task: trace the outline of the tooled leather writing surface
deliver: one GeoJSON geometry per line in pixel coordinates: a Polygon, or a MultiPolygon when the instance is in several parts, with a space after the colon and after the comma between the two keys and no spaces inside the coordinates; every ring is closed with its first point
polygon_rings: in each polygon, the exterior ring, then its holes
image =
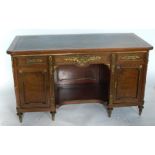
{"type": "Polygon", "coordinates": [[[45,35],[25,36],[17,36],[12,45],[8,50],[8,53],[18,52],[25,51],[39,51],[54,50],[75,49],[122,49],[126,48],[137,49],[152,49],[152,46],[134,34],[130,33],[121,34],[121,33],[106,33],[104,34],[86,34],[58,35],[45,35]]]}

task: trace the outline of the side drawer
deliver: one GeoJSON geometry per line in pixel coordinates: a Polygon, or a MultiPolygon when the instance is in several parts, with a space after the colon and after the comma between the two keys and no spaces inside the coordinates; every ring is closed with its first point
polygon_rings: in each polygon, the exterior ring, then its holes
{"type": "Polygon", "coordinates": [[[145,62],[147,59],[147,53],[145,52],[138,52],[136,53],[118,53],[117,56],[117,63],[132,62],[132,63],[137,62],[145,62]]]}
{"type": "Polygon", "coordinates": [[[33,64],[33,66],[37,65],[38,66],[43,65],[47,65],[47,61],[48,63],[47,58],[46,56],[27,56],[25,57],[18,57],[17,62],[18,62],[18,66],[32,66],[33,64]]]}

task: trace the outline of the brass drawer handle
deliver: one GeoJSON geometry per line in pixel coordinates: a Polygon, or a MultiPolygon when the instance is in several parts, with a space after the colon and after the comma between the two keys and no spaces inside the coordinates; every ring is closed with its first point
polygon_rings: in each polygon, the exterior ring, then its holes
{"type": "Polygon", "coordinates": [[[23,72],[23,70],[19,70],[19,73],[22,74],[23,72]]]}
{"type": "Polygon", "coordinates": [[[34,64],[43,63],[43,59],[39,59],[38,57],[38,59],[34,58],[30,59],[31,58],[27,59],[27,64],[34,64]]]}
{"type": "Polygon", "coordinates": [[[117,65],[117,69],[119,69],[120,71],[121,67],[120,65],[119,65],[117,65]]]}
{"type": "Polygon", "coordinates": [[[126,55],[128,56],[123,56],[119,59],[124,60],[137,60],[141,58],[140,56],[134,55],[126,55]]]}
{"type": "Polygon", "coordinates": [[[66,56],[64,59],[65,61],[70,63],[74,63],[80,66],[83,66],[91,62],[95,62],[101,59],[101,57],[99,56],[66,56]]]}
{"type": "Polygon", "coordinates": [[[48,72],[47,71],[45,68],[42,72],[43,74],[48,72]]]}

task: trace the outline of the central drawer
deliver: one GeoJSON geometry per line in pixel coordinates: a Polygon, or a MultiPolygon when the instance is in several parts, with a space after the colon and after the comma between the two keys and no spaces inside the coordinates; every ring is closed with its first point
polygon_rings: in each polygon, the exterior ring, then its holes
{"type": "Polygon", "coordinates": [[[79,66],[83,66],[91,64],[110,64],[110,54],[108,53],[104,53],[106,54],[98,55],[100,54],[96,55],[87,55],[89,54],[83,55],[69,55],[55,56],[55,64],[58,65],[70,64],[74,64],[79,66]]]}

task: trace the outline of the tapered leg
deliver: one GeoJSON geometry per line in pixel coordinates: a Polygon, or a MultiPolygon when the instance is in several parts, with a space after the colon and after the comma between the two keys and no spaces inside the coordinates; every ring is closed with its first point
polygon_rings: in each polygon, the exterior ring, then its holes
{"type": "Polygon", "coordinates": [[[142,111],[144,107],[143,105],[140,105],[138,106],[139,110],[139,114],[141,117],[142,111]]]}
{"type": "Polygon", "coordinates": [[[109,117],[111,117],[112,112],[113,108],[107,108],[108,116],[109,117]]]}
{"type": "Polygon", "coordinates": [[[57,112],[50,112],[52,117],[53,122],[55,119],[55,113],[57,112]]]}
{"type": "Polygon", "coordinates": [[[19,118],[20,123],[22,123],[23,117],[23,113],[19,112],[17,114],[19,118]]]}

